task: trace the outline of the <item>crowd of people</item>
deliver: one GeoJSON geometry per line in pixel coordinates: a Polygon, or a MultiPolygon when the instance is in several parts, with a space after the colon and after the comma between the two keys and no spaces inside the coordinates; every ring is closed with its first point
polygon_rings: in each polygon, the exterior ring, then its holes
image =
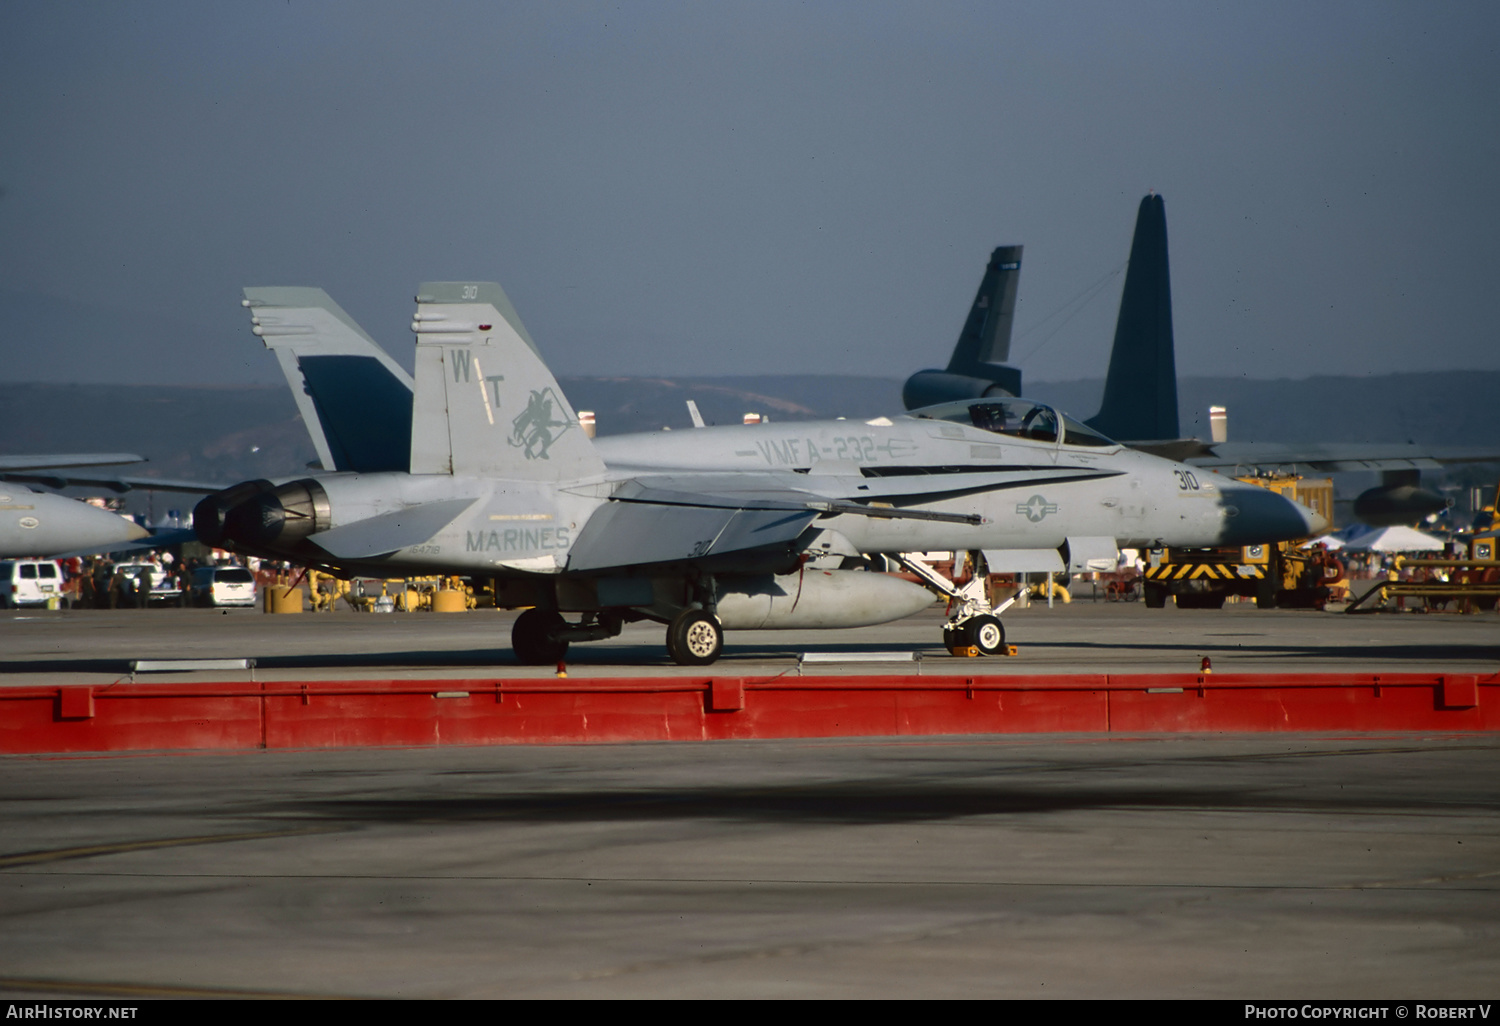
{"type": "MultiPolygon", "coordinates": [[[[153,552],[117,562],[106,556],[60,560],[64,580],[62,589],[70,605],[76,608],[110,609],[147,608],[153,600],[178,605],[188,605],[194,571],[202,566],[240,565],[229,558],[175,558],[171,552],[153,552]]],[[[256,571],[258,560],[249,559],[250,569],[256,571]]]]}

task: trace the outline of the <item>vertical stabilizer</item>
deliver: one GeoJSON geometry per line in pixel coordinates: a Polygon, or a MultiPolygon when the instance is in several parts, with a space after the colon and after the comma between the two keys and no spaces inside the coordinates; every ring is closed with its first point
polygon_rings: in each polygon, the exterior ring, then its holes
{"type": "Polygon", "coordinates": [[[474,474],[520,480],[566,480],[603,473],[603,463],[502,289],[494,283],[426,283],[420,287],[412,330],[417,333],[417,361],[412,423],[410,469],[413,474],[474,474]]]}
{"type": "Polygon", "coordinates": [[[1151,192],[1140,203],[1101,409],[1087,423],[1109,436],[1120,440],[1143,441],[1179,438],[1179,428],[1166,223],[1162,198],[1151,192]]]}
{"type": "Polygon", "coordinates": [[[921,370],[908,379],[903,388],[903,402],[908,410],[943,402],[992,395],[1019,395],[1021,391],[1021,370],[1007,364],[1018,288],[1022,246],[999,246],[993,251],[965,323],[946,370],[921,370]]]}
{"type": "Polygon", "coordinates": [[[947,368],[948,373],[971,373],[982,364],[1003,364],[1008,360],[1019,279],[1022,246],[999,246],[993,251],[974,301],[947,368]]]}
{"type": "Polygon", "coordinates": [[[254,287],[244,289],[243,305],[251,310],[252,330],[276,356],[324,469],[361,472],[404,471],[408,468],[413,379],[352,320],[322,289],[305,287],[254,287]]]}

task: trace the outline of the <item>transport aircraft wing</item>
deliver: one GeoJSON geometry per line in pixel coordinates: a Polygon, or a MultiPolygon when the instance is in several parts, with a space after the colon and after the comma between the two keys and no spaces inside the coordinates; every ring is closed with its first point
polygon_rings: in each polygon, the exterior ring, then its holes
{"type": "Polygon", "coordinates": [[[1287,443],[1224,442],[1204,444],[1205,453],[1186,457],[1185,462],[1216,469],[1295,467],[1321,473],[1367,471],[1395,471],[1435,469],[1447,463],[1488,462],[1500,460],[1500,449],[1478,447],[1423,446],[1412,443],[1287,443]]]}
{"type": "Polygon", "coordinates": [[[76,453],[72,454],[22,454],[0,455],[0,481],[21,482],[52,488],[61,488],[73,485],[103,487],[121,494],[136,488],[202,494],[218,490],[223,484],[105,474],[88,471],[77,473],[73,469],[147,462],[145,457],[131,453],[76,453]]]}
{"type": "Polygon", "coordinates": [[[88,466],[114,465],[145,462],[145,457],[130,453],[85,453],[81,454],[22,454],[0,455],[0,472],[88,466]]]}
{"type": "Polygon", "coordinates": [[[224,483],[162,478],[103,475],[89,472],[75,473],[63,468],[0,472],[0,481],[20,482],[58,489],[73,486],[104,488],[119,495],[133,490],[170,492],[203,495],[223,488],[224,483]]]}

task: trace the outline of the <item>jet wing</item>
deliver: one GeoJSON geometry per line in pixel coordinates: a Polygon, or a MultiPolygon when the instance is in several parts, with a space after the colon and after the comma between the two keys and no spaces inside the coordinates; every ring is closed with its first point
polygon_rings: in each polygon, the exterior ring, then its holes
{"type": "Polygon", "coordinates": [[[570,550],[568,571],[587,572],[620,567],[700,560],[721,554],[793,544],[816,517],[836,514],[978,523],[983,519],[977,515],[870,505],[797,487],[795,479],[741,474],[639,477],[622,483],[587,522],[570,550]]]}
{"type": "Polygon", "coordinates": [[[697,560],[726,553],[792,543],[818,514],[815,510],[740,509],[729,506],[705,506],[637,501],[612,501],[600,507],[586,524],[569,552],[568,571],[585,572],[620,567],[697,560]]]}

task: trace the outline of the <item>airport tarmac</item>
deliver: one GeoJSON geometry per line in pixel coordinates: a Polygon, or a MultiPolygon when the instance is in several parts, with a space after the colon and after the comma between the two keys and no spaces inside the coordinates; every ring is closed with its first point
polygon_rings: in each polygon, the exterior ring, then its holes
{"type": "MultiPolygon", "coordinates": [[[[23,997],[317,996],[384,997],[1196,997],[1487,998],[1500,972],[1500,736],[1476,735],[1039,735],[741,741],[0,758],[0,990],[23,997]]],[[[798,672],[798,654],[921,650],[927,672],[1194,671],[1205,654],[1218,670],[1493,672],[1500,660],[1495,614],[1354,616],[1306,611],[1167,610],[1086,601],[1007,614],[1017,658],[955,661],[938,647],[938,611],[864,631],[733,633],[719,671],[743,675],[798,672]]],[[[511,613],[268,616],[254,611],[11,612],[0,617],[0,679],[13,684],[109,683],[135,658],[255,656],[261,679],[551,675],[553,669],[517,667],[506,644],[511,613]]],[[[576,676],[691,672],[667,664],[657,626],[635,626],[615,641],[574,647],[568,669],[576,676]]],[[[822,662],[804,672],[850,672],[822,662]]]]}
{"type": "MultiPolygon", "coordinates": [[[[882,669],[859,663],[860,672],[912,672],[911,652],[922,656],[916,670],[937,673],[1195,672],[1206,655],[1216,672],[1494,672],[1500,668],[1500,618],[1496,614],[1416,613],[1356,614],[1302,610],[1259,610],[1251,603],[1230,604],[1221,610],[1146,609],[1142,604],[1082,601],[1007,611],[1003,620],[1018,656],[955,660],[941,647],[941,607],[891,624],[850,630],[730,632],[714,673],[751,677],[795,673],[847,673],[852,663],[798,664],[803,652],[828,657],[890,653],[908,660],[882,669]]],[[[255,658],[257,680],[312,680],[552,676],[556,668],[520,666],[509,649],[512,612],[266,615],[256,610],[156,609],[112,611],[9,611],[0,615],[0,685],[107,684],[128,675],[131,661],[139,659],[255,658]]],[[[572,645],[567,660],[570,676],[699,675],[703,669],[676,667],[666,657],[662,626],[639,622],[613,640],[572,645]]],[[[244,673],[199,673],[174,680],[244,680],[244,673]]]]}
{"type": "Polygon", "coordinates": [[[1429,999],[1494,998],[1500,961],[1500,737],[1032,736],[265,752],[225,755],[0,758],[0,987],[11,997],[335,996],[404,998],[591,997],[1119,997],[1429,999]]]}

